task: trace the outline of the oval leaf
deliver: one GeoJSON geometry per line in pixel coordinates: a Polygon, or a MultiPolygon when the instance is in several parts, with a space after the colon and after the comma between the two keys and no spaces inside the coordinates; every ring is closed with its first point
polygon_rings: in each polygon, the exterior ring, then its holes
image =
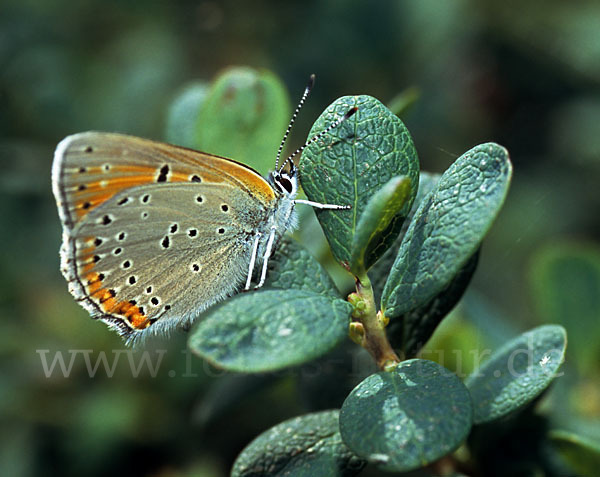
{"type": "MultiPolygon", "coordinates": [[[[342,117],[353,107],[358,107],[357,112],[350,118],[307,147],[302,155],[300,166],[302,185],[309,199],[317,202],[352,206],[351,210],[315,210],[336,260],[348,267],[350,262],[352,245],[359,220],[372,196],[384,185],[395,176],[403,175],[409,178],[412,184],[418,184],[419,165],[417,156],[411,137],[403,123],[375,98],[364,96],[343,96],[329,106],[317,120],[310,132],[309,137],[313,137],[342,117]]],[[[412,191],[401,213],[406,216],[417,192],[415,187],[412,191]]],[[[397,222],[397,230],[393,230],[387,235],[391,243],[400,230],[401,223],[397,222]]]]}
{"type": "Polygon", "coordinates": [[[263,174],[274,167],[277,150],[289,119],[290,106],[286,89],[275,75],[265,70],[256,70],[249,68],[230,68],[216,78],[202,107],[196,125],[196,147],[206,152],[223,156],[251,165],[263,174]]]}
{"type": "Polygon", "coordinates": [[[366,462],[355,455],[345,446],[341,439],[338,422],[339,410],[331,410],[301,416],[282,422],[260,435],[245,448],[235,461],[231,475],[233,477],[292,476],[296,477],[331,476],[350,477],[359,473],[366,462]]]}
{"type": "Polygon", "coordinates": [[[267,278],[264,286],[271,288],[304,290],[328,295],[334,298],[340,298],[340,294],[328,273],[310,253],[296,241],[284,235],[281,245],[274,256],[269,261],[267,278]]]}
{"type": "Polygon", "coordinates": [[[368,377],[354,389],[343,404],[340,414],[340,431],[345,444],[358,455],[388,471],[409,471],[426,465],[450,453],[462,443],[471,428],[472,410],[469,393],[458,377],[438,364],[431,361],[415,359],[402,362],[392,372],[379,372],[368,377]]]}
{"type": "Polygon", "coordinates": [[[427,303],[448,285],[478,248],[500,209],[506,195],[511,178],[512,168],[507,151],[497,144],[490,143],[477,146],[460,157],[442,176],[433,192],[425,198],[419,207],[403,239],[382,295],[382,309],[388,318],[398,317],[427,303]]]}
{"type": "Polygon", "coordinates": [[[507,343],[494,353],[480,369],[467,378],[465,382],[471,394],[474,407],[474,423],[479,424],[498,419],[522,408],[533,400],[550,385],[556,376],[556,372],[564,360],[566,344],[566,333],[563,327],[556,325],[544,325],[524,333],[507,343]]]}
{"type": "Polygon", "coordinates": [[[188,343],[191,351],[220,368],[243,372],[261,372],[275,370],[302,363],[320,356],[330,350],[345,338],[352,306],[345,301],[303,290],[283,290],[273,289],[239,294],[219,306],[211,308],[191,333],[188,343]]]}
{"type": "Polygon", "coordinates": [[[398,235],[389,232],[397,231],[405,219],[401,211],[406,209],[405,204],[411,197],[411,180],[404,176],[398,176],[393,178],[373,195],[359,219],[351,248],[350,269],[355,275],[360,275],[370,268],[385,252],[398,235]]]}

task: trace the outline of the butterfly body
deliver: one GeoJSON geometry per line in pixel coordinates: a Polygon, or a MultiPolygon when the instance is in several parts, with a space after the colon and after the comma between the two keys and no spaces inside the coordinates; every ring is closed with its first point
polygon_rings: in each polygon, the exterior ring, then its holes
{"type": "MultiPolygon", "coordinates": [[[[253,270],[272,254],[285,231],[296,226],[294,199],[298,188],[294,164],[289,173],[274,172],[266,179],[247,166],[213,155],[126,135],[89,132],[66,137],[57,147],[53,168],[53,188],[63,226],[63,243],[61,249],[61,269],[75,298],[96,318],[101,319],[129,341],[136,341],[150,330],[158,332],[189,324],[197,315],[215,303],[238,291],[245,284],[249,288],[253,270]]],[[[259,284],[264,283],[265,266],[259,284]]]]}

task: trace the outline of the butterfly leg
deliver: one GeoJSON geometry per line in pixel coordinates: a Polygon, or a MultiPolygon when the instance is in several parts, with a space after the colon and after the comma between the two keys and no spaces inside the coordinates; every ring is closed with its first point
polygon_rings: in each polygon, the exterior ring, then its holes
{"type": "Polygon", "coordinates": [[[266,278],[268,261],[272,253],[273,249],[273,244],[275,236],[276,228],[274,225],[271,229],[265,251],[263,259],[263,263],[260,280],[258,284],[255,288],[257,289],[262,287],[264,283],[266,278]]]}
{"type": "Polygon", "coordinates": [[[315,208],[324,209],[332,209],[336,210],[345,209],[350,209],[353,207],[350,205],[342,205],[328,204],[324,204],[307,200],[298,199],[294,200],[294,204],[303,204],[311,206],[315,208]]]}
{"type": "Polygon", "coordinates": [[[254,243],[252,251],[247,278],[246,284],[244,290],[249,290],[252,278],[254,266],[255,265],[258,249],[258,247],[261,235],[260,233],[257,233],[254,243]]]}

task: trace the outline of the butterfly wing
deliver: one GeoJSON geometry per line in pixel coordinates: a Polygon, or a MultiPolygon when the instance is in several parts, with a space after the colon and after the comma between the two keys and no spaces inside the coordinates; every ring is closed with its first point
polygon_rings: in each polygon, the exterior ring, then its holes
{"type": "Polygon", "coordinates": [[[275,196],[271,187],[258,173],[233,161],[186,149],[128,136],[99,133],[84,133],[66,138],[57,149],[53,171],[53,186],[64,229],[61,253],[61,266],[72,294],[93,316],[101,319],[130,340],[136,340],[144,330],[166,330],[191,321],[199,312],[237,290],[246,276],[255,232],[266,219],[275,196]]]}
{"type": "Polygon", "coordinates": [[[221,184],[226,183],[239,188],[260,200],[267,202],[275,200],[275,194],[270,186],[260,174],[243,164],[224,158],[177,146],[121,134],[94,132],[84,132],[67,137],[57,146],[52,173],[53,189],[63,223],[70,228],[95,208],[107,202],[111,197],[127,188],[148,184],[171,182],[185,182],[221,184]]]}

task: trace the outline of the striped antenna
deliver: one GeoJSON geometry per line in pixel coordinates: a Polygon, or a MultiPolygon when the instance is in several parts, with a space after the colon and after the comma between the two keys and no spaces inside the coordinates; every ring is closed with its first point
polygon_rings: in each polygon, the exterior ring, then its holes
{"type": "Polygon", "coordinates": [[[302,146],[298,149],[286,159],[282,166],[277,172],[281,172],[288,162],[293,162],[293,158],[299,154],[308,146],[314,142],[319,139],[332,130],[348,119],[357,112],[358,108],[357,107],[353,107],[341,118],[331,124],[324,130],[314,136],[302,146]]]}
{"type": "Polygon", "coordinates": [[[295,110],[284,135],[278,151],[276,159],[275,170],[278,170],[278,165],[284,145],[287,139],[289,134],[298,114],[304,103],[306,99],[310,93],[314,85],[315,79],[315,75],[311,74],[309,81],[301,98],[295,110]]]}

